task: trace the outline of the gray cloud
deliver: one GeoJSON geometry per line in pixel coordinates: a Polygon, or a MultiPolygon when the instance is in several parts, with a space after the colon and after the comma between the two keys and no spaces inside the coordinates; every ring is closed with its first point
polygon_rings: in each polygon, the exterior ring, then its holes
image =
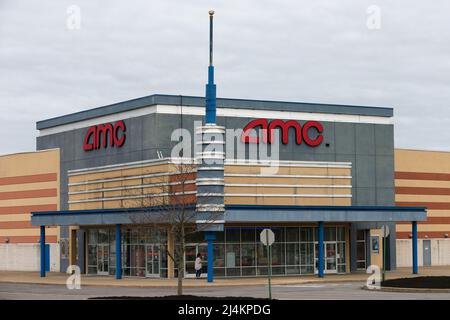
{"type": "Polygon", "coordinates": [[[450,100],[450,23],[447,16],[450,6],[449,1],[439,0],[427,3],[419,0],[401,1],[330,0],[326,1],[272,1],[262,0],[194,1],[141,0],[98,2],[83,0],[49,0],[33,1],[3,0],[0,4],[0,113],[2,143],[0,153],[33,150],[35,146],[35,122],[47,118],[155,93],[203,95],[206,78],[208,26],[207,10],[216,8],[215,41],[215,62],[219,97],[284,100],[395,107],[396,147],[443,150],[450,151],[450,113],[448,104],[450,100]],[[74,3],[81,8],[81,30],[66,29],[67,8],[74,3]],[[381,7],[381,30],[369,30],[366,26],[368,6],[373,4],[381,7]]]}

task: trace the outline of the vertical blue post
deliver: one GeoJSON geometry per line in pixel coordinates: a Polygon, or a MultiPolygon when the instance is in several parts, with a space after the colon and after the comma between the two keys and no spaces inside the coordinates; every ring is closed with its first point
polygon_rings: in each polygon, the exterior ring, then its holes
{"type": "Polygon", "coordinates": [[[121,260],[122,256],[122,252],[121,247],[122,249],[121,242],[121,226],[122,225],[118,224],[116,226],[116,279],[121,279],[122,277],[122,262],[121,260]]]}
{"type": "Polygon", "coordinates": [[[418,274],[418,238],[417,221],[413,221],[412,224],[412,262],[413,274],[418,274]]]}
{"type": "Polygon", "coordinates": [[[318,251],[319,249],[318,258],[318,276],[321,278],[325,277],[324,276],[324,222],[320,220],[318,227],[318,251]]]}
{"type": "Polygon", "coordinates": [[[213,19],[214,11],[209,11],[210,19],[210,26],[209,57],[208,78],[208,82],[206,86],[206,115],[205,124],[216,124],[216,86],[214,83],[214,77],[213,54],[213,19]]]}
{"type": "Polygon", "coordinates": [[[40,226],[40,277],[45,277],[46,275],[46,265],[45,260],[46,262],[46,256],[45,251],[46,253],[45,247],[46,249],[45,242],[45,226],[40,226]]]}
{"type": "Polygon", "coordinates": [[[214,262],[214,251],[213,242],[216,238],[216,235],[214,231],[206,231],[205,234],[205,240],[207,240],[208,246],[207,268],[207,281],[209,282],[213,282],[214,278],[213,266],[214,262]]]}

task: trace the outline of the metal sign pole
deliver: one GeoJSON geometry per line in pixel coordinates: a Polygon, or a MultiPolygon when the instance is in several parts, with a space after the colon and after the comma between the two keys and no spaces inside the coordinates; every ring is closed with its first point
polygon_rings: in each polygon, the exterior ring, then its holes
{"type": "Polygon", "coordinates": [[[266,246],[267,253],[268,273],[268,281],[269,299],[272,299],[271,285],[272,267],[272,253],[271,246],[274,242],[275,240],[275,236],[271,229],[266,228],[261,231],[260,236],[260,240],[262,244],[266,246]]]}
{"type": "Polygon", "coordinates": [[[272,271],[271,264],[271,245],[269,245],[269,233],[270,232],[266,231],[267,250],[268,264],[268,283],[269,297],[270,301],[272,299],[271,286],[271,275],[272,271]]]}
{"type": "Polygon", "coordinates": [[[382,282],[386,281],[385,280],[385,274],[386,264],[385,259],[386,239],[385,230],[386,230],[384,227],[383,232],[383,246],[382,250],[383,254],[382,267],[382,282]]]}

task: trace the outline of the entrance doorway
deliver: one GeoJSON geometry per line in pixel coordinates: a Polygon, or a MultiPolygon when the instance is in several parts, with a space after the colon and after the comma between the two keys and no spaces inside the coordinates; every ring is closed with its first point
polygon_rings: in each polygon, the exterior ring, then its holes
{"type": "Polygon", "coordinates": [[[109,244],[98,244],[97,247],[97,274],[100,275],[108,275],[109,273],[109,244]]]}
{"type": "MultiPolygon", "coordinates": [[[[336,242],[324,241],[324,273],[333,274],[333,273],[337,273],[337,244],[336,242]]],[[[318,243],[315,243],[315,274],[318,274],[318,258],[319,252],[318,247],[318,243]]]]}
{"type": "Polygon", "coordinates": [[[157,245],[150,244],[145,246],[146,261],[145,265],[146,269],[146,277],[160,277],[160,247],[161,246],[157,245]]]}
{"type": "Polygon", "coordinates": [[[195,277],[195,261],[198,253],[200,253],[202,257],[202,272],[201,277],[204,278],[207,276],[207,245],[208,244],[204,243],[199,244],[190,244],[186,245],[185,260],[185,278],[191,278],[195,277]]]}

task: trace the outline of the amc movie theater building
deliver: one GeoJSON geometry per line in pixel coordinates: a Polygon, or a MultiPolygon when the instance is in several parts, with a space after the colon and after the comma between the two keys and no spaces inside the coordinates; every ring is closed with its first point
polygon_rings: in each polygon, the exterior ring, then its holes
{"type": "MultiPolygon", "coordinates": [[[[199,252],[205,257],[204,273],[216,277],[239,277],[260,276],[267,273],[267,252],[258,239],[262,228],[271,228],[275,234],[273,249],[273,273],[280,276],[315,274],[346,273],[364,270],[371,264],[381,265],[383,249],[386,255],[388,269],[407,266],[448,265],[450,261],[449,233],[450,229],[448,186],[450,179],[450,153],[394,149],[393,109],[387,108],[231,99],[217,99],[217,125],[213,128],[244,129],[234,140],[235,147],[243,147],[247,152],[252,145],[271,144],[263,129],[271,128],[279,131],[279,167],[276,173],[260,170],[271,166],[268,162],[250,162],[243,158],[225,158],[221,176],[210,167],[193,166],[186,182],[185,194],[192,210],[196,210],[206,188],[220,196],[210,198],[223,206],[220,218],[205,229],[189,235],[185,258],[186,277],[193,276],[195,255],[199,252]],[[380,227],[388,224],[390,232],[384,247],[380,227]],[[256,129],[257,136],[247,133],[248,128],[256,129]]],[[[205,122],[205,99],[200,97],[154,95],[38,122],[37,152],[0,156],[0,250],[3,270],[40,270],[44,261],[44,270],[64,272],[69,265],[77,264],[85,274],[169,278],[176,276],[177,271],[168,255],[174,248],[174,236],[168,227],[156,228],[138,217],[156,212],[158,208],[145,208],[145,199],[162,197],[160,184],[177,187],[177,161],[171,157],[172,148],[180,142],[170,139],[175,129],[184,128],[194,136],[196,131],[194,121],[205,122]]],[[[192,228],[201,223],[192,221],[192,228]]],[[[225,145],[232,143],[226,138],[225,145]]]]}
{"type": "MultiPolygon", "coordinates": [[[[211,167],[198,166],[192,169],[188,194],[195,210],[198,201],[204,194],[204,183],[223,195],[223,211],[220,220],[207,230],[194,233],[188,241],[186,256],[186,276],[192,275],[195,256],[200,251],[206,258],[205,274],[213,272],[216,277],[263,276],[267,271],[267,257],[258,235],[263,228],[272,228],[276,239],[273,248],[273,273],[277,275],[348,273],[380,263],[382,251],[386,249],[387,267],[393,270],[396,266],[397,228],[411,235],[410,243],[403,246],[413,257],[413,244],[417,242],[417,223],[427,220],[426,209],[419,203],[396,207],[394,143],[391,108],[384,108],[247,100],[217,99],[217,125],[213,128],[245,129],[234,142],[248,149],[251,144],[270,143],[261,129],[273,128],[280,131],[279,168],[277,172],[264,174],[261,168],[270,164],[248,162],[243,159],[224,159],[222,177],[210,173],[211,167]],[[380,227],[388,224],[390,232],[383,248],[380,227]],[[247,128],[260,129],[257,137],[247,134],[247,128]]],[[[171,140],[174,129],[183,128],[195,135],[194,121],[204,122],[205,99],[198,97],[154,95],[38,122],[37,150],[59,149],[59,210],[33,211],[32,224],[40,227],[40,237],[59,229],[60,270],[64,271],[68,265],[75,264],[86,274],[150,277],[174,277],[176,271],[166,252],[173,249],[173,234],[143,226],[136,217],[151,210],[142,208],[144,198],[162,196],[154,186],[163,183],[176,185],[177,172],[170,151],[179,142],[171,140]]]]}

